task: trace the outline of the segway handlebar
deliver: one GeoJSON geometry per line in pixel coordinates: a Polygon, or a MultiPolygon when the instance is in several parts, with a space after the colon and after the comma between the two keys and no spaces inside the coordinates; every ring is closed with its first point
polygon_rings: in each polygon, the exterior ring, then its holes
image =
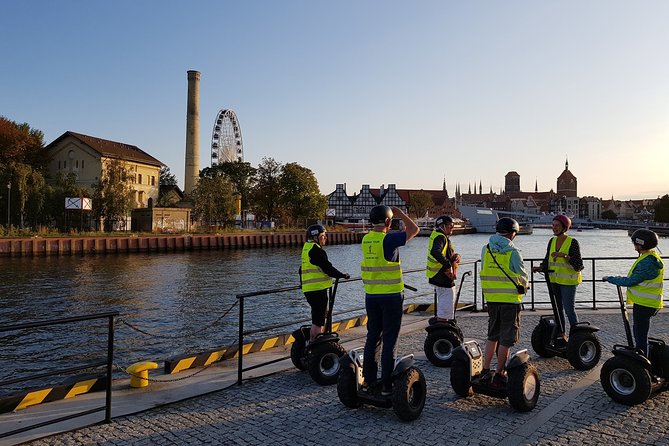
{"type": "Polygon", "coordinates": [[[415,292],[419,290],[418,289],[414,287],[410,286],[406,284],[404,284],[404,286],[405,288],[415,292]]]}

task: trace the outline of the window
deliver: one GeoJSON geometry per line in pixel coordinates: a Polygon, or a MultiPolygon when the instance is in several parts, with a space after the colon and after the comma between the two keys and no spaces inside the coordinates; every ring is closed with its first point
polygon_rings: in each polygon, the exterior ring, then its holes
{"type": "Polygon", "coordinates": [[[84,160],[82,160],[81,163],[81,167],[83,170],[84,166],[84,160]]]}
{"type": "Polygon", "coordinates": [[[155,186],[155,176],[151,176],[151,186],[155,186]]]}
{"type": "Polygon", "coordinates": [[[138,174],[138,184],[142,184],[142,174],[138,174]]]}

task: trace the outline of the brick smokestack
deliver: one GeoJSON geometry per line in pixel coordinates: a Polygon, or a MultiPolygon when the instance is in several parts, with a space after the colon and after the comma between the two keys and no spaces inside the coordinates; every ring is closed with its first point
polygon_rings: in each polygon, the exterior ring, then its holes
{"type": "Polygon", "coordinates": [[[185,181],[184,193],[188,195],[192,193],[197,184],[199,176],[199,90],[200,72],[191,70],[187,72],[188,84],[187,111],[186,134],[185,173],[184,179],[185,181]]]}

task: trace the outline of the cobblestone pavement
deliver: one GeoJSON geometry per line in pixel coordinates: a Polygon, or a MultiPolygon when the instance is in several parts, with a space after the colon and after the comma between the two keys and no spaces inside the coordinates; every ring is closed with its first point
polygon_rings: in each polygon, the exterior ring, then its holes
{"type": "MultiPolygon", "coordinates": [[[[628,407],[615,403],[606,395],[599,382],[599,368],[583,372],[573,370],[564,358],[541,359],[531,351],[530,334],[539,318],[538,313],[524,312],[521,343],[515,348],[528,348],[541,374],[541,394],[537,407],[529,413],[519,413],[511,409],[507,401],[479,395],[464,399],[457,396],[450,387],[449,369],[437,368],[424,359],[418,359],[417,364],[426,376],[428,392],[426,405],[420,418],[410,423],[400,421],[392,410],[365,406],[359,409],[348,409],[339,402],[335,386],[322,387],[315,384],[307,374],[293,369],[265,377],[246,381],[243,385],[131,416],[114,419],[111,424],[94,426],[32,442],[31,445],[158,445],[209,444],[241,445],[258,444],[297,445],[330,444],[387,445],[403,444],[422,445],[448,444],[469,445],[512,444],[570,445],[629,444],[669,445],[669,422],[666,415],[669,404],[669,392],[656,394],[642,405],[628,407]]],[[[602,362],[608,358],[613,344],[625,342],[620,313],[611,311],[581,312],[580,317],[602,328],[598,334],[603,347],[602,362]]],[[[488,318],[481,314],[466,314],[458,319],[466,337],[483,339],[488,318]]],[[[422,353],[425,332],[419,329],[400,338],[400,353],[422,353]]],[[[669,311],[654,317],[651,334],[669,339],[669,311]]]]}

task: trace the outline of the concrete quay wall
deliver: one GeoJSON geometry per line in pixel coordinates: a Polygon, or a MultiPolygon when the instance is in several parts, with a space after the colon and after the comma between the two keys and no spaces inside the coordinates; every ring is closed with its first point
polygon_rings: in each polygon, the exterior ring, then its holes
{"type": "MultiPolygon", "coordinates": [[[[305,243],[306,233],[257,233],[213,235],[171,235],[139,236],[81,237],[44,238],[40,237],[26,238],[10,238],[0,239],[0,256],[20,257],[62,255],[86,255],[119,253],[154,252],[173,252],[199,250],[256,248],[269,247],[300,246],[305,243]]],[[[364,234],[349,232],[328,232],[328,244],[347,244],[360,243],[364,234]]]]}

